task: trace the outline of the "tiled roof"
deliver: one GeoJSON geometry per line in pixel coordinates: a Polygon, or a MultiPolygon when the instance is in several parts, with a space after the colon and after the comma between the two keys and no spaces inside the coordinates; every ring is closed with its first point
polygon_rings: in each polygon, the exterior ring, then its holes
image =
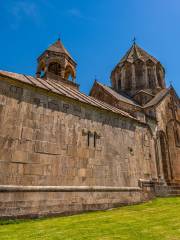
{"type": "Polygon", "coordinates": [[[128,113],[112,106],[108,104],[86,95],[76,90],[68,88],[68,87],[60,83],[58,83],[52,80],[47,80],[26,75],[9,72],[3,71],[0,70],[0,75],[1,77],[5,77],[19,81],[19,82],[24,83],[30,85],[34,87],[38,87],[40,88],[56,94],[70,98],[81,102],[87,104],[106,110],[122,115],[122,116],[130,118],[138,121],[137,119],[133,117],[128,113]]]}
{"type": "MultiPolygon", "coordinates": [[[[154,106],[160,102],[166,95],[169,91],[169,89],[163,89],[154,96],[148,103],[143,106],[139,105],[139,104],[129,97],[122,93],[120,94],[116,92],[112,89],[111,88],[100,83],[96,81],[96,85],[97,84],[102,87],[114,97],[119,100],[126,103],[133,105],[142,109],[145,108],[153,107],[154,106]]],[[[151,95],[152,97],[153,95],[149,93],[142,90],[138,91],[140,92],[144,92],[151,95]]]]}
{"type": "Polygon", "coordinates": [[[141,106],[128,96],[123,93],[118,93],[111,88],[103,84],[96,81],[96,84],[101,86],[103,88],[110,94],[115,98],[120,101],[124,102],[128,104],[134,105],[134,106],[142,108],[141,107],[141,106]]]}
{"type": "Polygon", "coordinates": [[[58,53],[63,53],[67,55],[72,59],[73,59],[70,54],[64,46],[60,40],[59,38],[56,42],[49,46],[47,50],[50,51],[58,53]]]}
{"type": "Polygon", "coordinates": [[[157,93],[153,99],[143,106],[143,108],[147,108],[152,107],[158,104],[166,95],[167,93],[168,95],[169,89],[162,89],[161,91],[157,93]]]}
{"type": "Polygon", "coordinates": [[[143,62],[147,62],[145,61],[150,60],[154,62],[155,64],[159,62],[158,60],[149,54],[144,50],[137,45],[138,44],[133,44],[131,48],[130,48],[122,59],[121,59],[119,64],[121,65],[122,64],[126,61],[128,61],[132,63],[136,60],[139,59],[143,61],[143,62]]]}

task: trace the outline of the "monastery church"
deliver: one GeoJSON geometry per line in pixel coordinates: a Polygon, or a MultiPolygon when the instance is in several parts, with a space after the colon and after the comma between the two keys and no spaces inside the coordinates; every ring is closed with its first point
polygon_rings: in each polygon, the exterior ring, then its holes
{"type": "Polygon", "coordinates": [[[38,57],[37,64],[36,76],[29,76],[0,70],[0,218],[13,218],[36,217],[50,215],[74,214],[79,212],[111,208],[123,205],[139,203],[160,196],[180,195],[180,100],[173,86],[166,88],[165,77],[165,69],[158,60],[134,43],[125,55],[110,73],[111,85],[107,86],[95,80],[88,97],[79,91],[79,86],[76,80],[76,63],[63,45],[61,40],[57,40],[38,57]]]}

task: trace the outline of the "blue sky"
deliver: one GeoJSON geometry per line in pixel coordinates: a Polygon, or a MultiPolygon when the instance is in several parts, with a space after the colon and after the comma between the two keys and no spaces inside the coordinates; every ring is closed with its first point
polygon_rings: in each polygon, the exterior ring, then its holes
{"type": "Polygon", "coordinates": [[[1,31],[0,36],[0,69],[15,72],[34,75],[36,71],[36,59],[41,53],[46,48],[60,36],[64,45],[69,51],[78,64],[77,71],[77,81],[81,86],[81,91],[88,94],[94,80],[95,76],[99,81],[108,85],[110,84],[109,78],[111,71],[132,44],[133,37],[136,36],[138,44],[152,55],[156,57],[164,66],[166,70],[166,82],[168,87],[170,80],[180,96],[180,29],[180,0],[74,0],[5,0],[0,0],[0,27],[1,31]]]}

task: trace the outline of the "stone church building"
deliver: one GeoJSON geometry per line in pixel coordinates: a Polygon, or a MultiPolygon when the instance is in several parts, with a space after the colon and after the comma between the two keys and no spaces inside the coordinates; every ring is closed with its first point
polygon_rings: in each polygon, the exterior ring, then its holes
{"type": "Polygon", "coordinates": [[[59,39],[42,53],[37,60],[37,66],[36,77],[4,71],[0,70],[0,218],[15,217],[35,217],[43,215],[70,214],[85,211],[105,209],[128,204],[132,204],[146,201],[157,196],[180,195],[180,101],[175,89],[171,86],[167,88],[165,81],[165,70],[161,63],[134,43],[130,49],[112,71],[111,76],[111,86],[107,86],[99,82],[95,81],[88,97],[79,91],[79,86],[76,82],[76,63],[59,39]]]}

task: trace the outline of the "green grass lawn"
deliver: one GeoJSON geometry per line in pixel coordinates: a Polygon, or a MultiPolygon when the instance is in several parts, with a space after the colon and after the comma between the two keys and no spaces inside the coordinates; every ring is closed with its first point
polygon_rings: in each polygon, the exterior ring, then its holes
{"type": "Polygon", "coordinates": [[[147,203],[133,206],[129,206],[111,210],[94,212],[71,216],[45,219],[8,222],[0,221],[0,240],[40,240],[38,239],[49,240],[100,240],[125,239],[132,240],[180,240],[180,198],[175,197],[173,198],[159,198],[147,203]]]}

